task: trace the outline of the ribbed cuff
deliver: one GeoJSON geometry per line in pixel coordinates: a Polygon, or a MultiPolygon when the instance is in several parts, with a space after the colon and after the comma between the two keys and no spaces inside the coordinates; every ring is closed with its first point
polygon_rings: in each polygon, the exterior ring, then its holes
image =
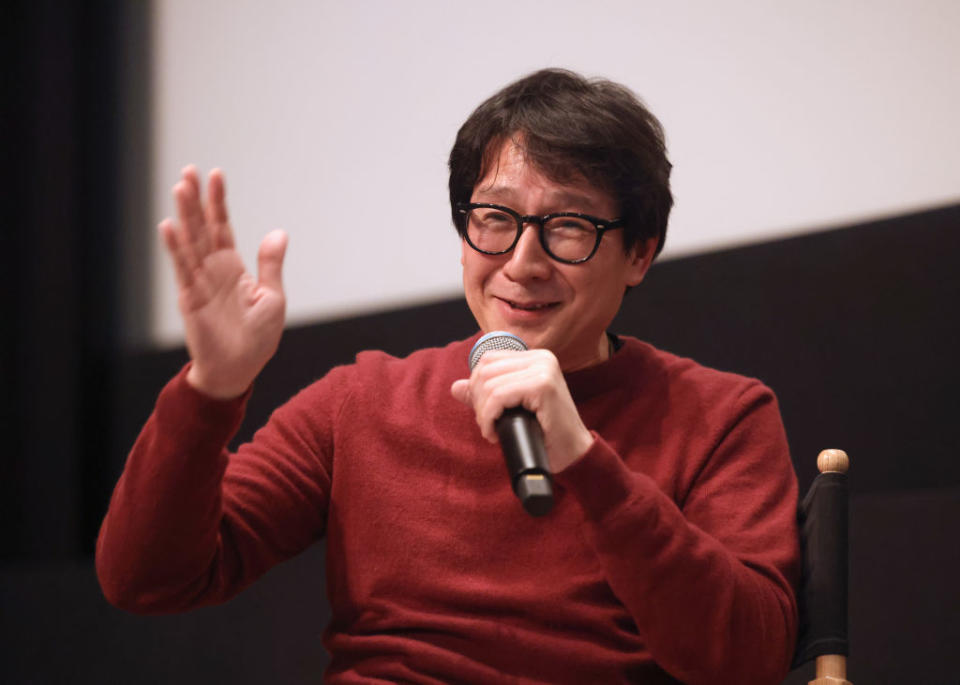
{"type": "Polygon", "coordinates": [[[603,438],[593,432],[595,439],[591,447],[582,457],[562,471],[554,476],[555,481],[575,496],[588,519],[601,519],[620,508],[629,498],[633,490],[633,481],[639,475],[627,468],[620,457],[603,438]]]}
{"type": "Polygon", "coordinates": [[[226,445],[236,432],[242,422],[247,402],[252,392],[252,386],[243,394],[236,398],[224,400],[211,397],[193,388],[185,378],[191,365],[189,363],[162,389],[156,404],[156,415],[161,424],[181,435],[189,436],[191,443],[218,443],[218,448],[226,445]]]}

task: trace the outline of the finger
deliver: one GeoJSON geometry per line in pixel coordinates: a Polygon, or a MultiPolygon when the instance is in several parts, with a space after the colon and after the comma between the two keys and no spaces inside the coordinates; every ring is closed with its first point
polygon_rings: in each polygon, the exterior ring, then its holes
{"type": "Polygon", "coordinates": [[[210,238],[199,196],[199,182],[196,178],[195,170],[191,167],[187,167],[183,173],[183,179],[174,186],[173,192],[178,214],[178,219],[192,248],[197,262],[202,261],[210,251],[210,238]]]}
{"type": "MultiPolygon", "coordinates": [[[[182,182],[186,184],[188,193],[190,197],[194,198],[202,217],[201,194],[201,181],[198,169],[195,165],[191,164],[185,167],[181,170],[182,182]]],[[[186,223],[181,220],[181,225],[189,228],[186,223]]],[[[195,238],[191,236],[191,241],[196,242],[195,238]]]]}
{"type": "Polygon", "coordinates": [[[193,270],[188,262],[185,258],[183,252],[180,248],[173,222],[169,219],[166,219],[158,225],[158,230],[173,263],[177,282],[181,288],[186,288],[193,284],[193,270]]]}
{"type": "Polygon", "coordinates": [[[177,249],[180,254],[192,267],[201,262],[205,255],[199,254],[196,239],[191,231],[190,224],[187,218],[190,188],[186,181],[182,180],[173,186],[173,192],[177,213],[177,221],[171,221],[172,228],[175,235],[177,249]]]}
{"type": "Polygon", "coordinates": [[[482,436],[490,442],[496,442],[497,438],[492,424],[488,426],[481,422],[479,411],[479,402],[475,404],[474,396],[470,389],[474,382],[472,378],[470,379],[459,379],[452,384],[450,390],[453,397],[474,410],[475,419],[480,429],[482,436]]]}
{"type": "Polygon", "coordinates": [[[496,420],[504,413],[506,408],[524,406],[530,389],[528,374],[526,370],[516,372],[484,380],[474,379],[471,383],[471,391],[469,400],[473,405],[476,421],[484,438],[491,442],[497,442],[496,420]]]}
{"type": "Polygon", "coordinates": [[[200,174],[195,164],[189,164],[181,169],[181,178],[193,187],[199,197],[200,189],[200,174]]]}
{"type": "Polygon", "coordinates": [[[469,387],[470,383],[469,379],[459,379],[452,384],[450,390],[453,397],[457,400],[467,405],[471,405],[471,400],[469,387]]]}
{"type": "Polygon", "coordinates": [[[535,396],[537,389],[531,385],[530,374],[524,373],[516,373],[499,377],[492,382],[485,385],[480,394],[481,398],[476,407],[476,411],[480,425],[488,425],[492,427],[497,418],[501,416],[505,409],[515,407],[524,407],[531,411],[536,413],[538,403],[535,396]]]}
{"type": "Polygon", "coordinates": [[[536,358],[530,356],[529,352],[508,352],[505,356],[501,354],[497,356],[488,356],[492,353],[487,353],[477,364],[473,372],[475,376],[483,380],[490,379],[503,374],[520,371],[528,368],[537,363],[536,358]]]}
{"type": "Polygon", "coordinates": [[[276,230],[269,233],[262,241],[258,251],[258,275],[259,285],[282,292],[282,265],[288,241],[286,233],[280,230],[276,230]]]}
{"type": "Polygon", "coordinates": [[[225,183],[222,170],[216,168],[210,172],[208,183],[208,198],[206,206],[206,219],[211,228],[213,243],[213,249],[233,248],[235,243],[228,215],[225,197],[225,183]]]}
{"type": "Polygon", "coordinates": [[[502,410],[495,414],[487,409],[487,404],[484,399],[480,399],[475,395],[468,393],[467,404],[472,404],[474,411],[474,417],[483,438],[492,443],[498,442],[498,436],[495,427],[495,420],[502,414],[502,410]]]}
{"type": "Polygon", "coordinates": [[[475,391],[475,397],[479,396],[482,400],[476,403],[478,413],[491,420],[495,420],[506,408],[521,406],[532,412],[539,414],[544,407],[566,393],[564,380],[542,364],[538,363],[517,368],[485,378],[477,378],[478,387],[475,391]]]}
{"type": "Polygon", "coordinates": [[[563,383],[562,376],[554,371],[550,366],[539,359],[524,358],[520,360],[495,360],[482,367],[478,365],[472,377],[477,385],[482,388],[484,393],[488,393],[508,384],[519,380],[528,385],[531,393],[541,393],[544,389],[552,384],[563,383]]]}
{"type": "Polygon", "coordinates": [[[522,351],[504,350],[502,351],[491,351],[484,354],[476,365],[473,373],[483,378],[490,378],[503,373],[507,373],[526,368],[541,362],[534,351],[522,351]]]}
{"type": "Polygon", "coordinates": [[[482,365],[488,368],[506,369],[517,368],[522,366],[541,363],[546,364],[551,364],[557,360],[551,351],[541,349],[519,351],[515,350],[492,350],[484,354],[478,364],[478,368],[482,365]]]}

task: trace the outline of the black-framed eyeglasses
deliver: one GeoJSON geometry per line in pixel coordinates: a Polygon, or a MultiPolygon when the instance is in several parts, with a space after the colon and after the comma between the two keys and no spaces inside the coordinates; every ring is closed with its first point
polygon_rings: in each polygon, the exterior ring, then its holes
{"type": "Polygon", "coordinates": [[[584,263],[595,254],[606,231],[624,227],[623,219],[608,220],[576,212],[560,212],[541,216],[523,215],[509,207],[488,203],[458,203],[455,208],[462,217],[461,233],[472,249],[484,254],[495,255],[508,253],[515,247],[522,234],[524,225],[530,223],[538,225],[540,243],[547,255],[557,261],[568,264],[584,263]]]}

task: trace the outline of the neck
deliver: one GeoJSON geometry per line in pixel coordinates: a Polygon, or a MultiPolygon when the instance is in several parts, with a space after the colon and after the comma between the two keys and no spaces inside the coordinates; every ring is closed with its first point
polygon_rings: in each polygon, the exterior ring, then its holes
{"type": "Polygon", "coordinates": [[[604,332],[602,333],[597,345],[594,349],[594,353],[588,357],[574,360],[568,363],[561,360],[561,370],[566,373],[580,370],[601,364],[610,359],[614,352],[612,343],[608,335],[604,332]]]}

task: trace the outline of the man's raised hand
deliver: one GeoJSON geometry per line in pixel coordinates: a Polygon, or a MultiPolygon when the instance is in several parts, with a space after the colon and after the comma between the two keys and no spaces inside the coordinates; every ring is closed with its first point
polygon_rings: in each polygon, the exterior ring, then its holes
{"type": "Polygon", "coordinates": [[[182,178],[173,188],[178,220],[165,219],[158,228],[174,265],[179,291],[179,307],[184,321],[187,346],[192,362],[186,379],[194,388],[210,396],[224,399],[238,396],[246,390],[276,351],[284,326],[285,304],[281,275],[288,236],[279,230],[269,233],[259,246],[257,279],[247,272],[235,247],[226,207],[223,174],[215,168],[209,175],[206,203],[202,202],[199,175],[192,165],[182,171],[182,178]]]}

